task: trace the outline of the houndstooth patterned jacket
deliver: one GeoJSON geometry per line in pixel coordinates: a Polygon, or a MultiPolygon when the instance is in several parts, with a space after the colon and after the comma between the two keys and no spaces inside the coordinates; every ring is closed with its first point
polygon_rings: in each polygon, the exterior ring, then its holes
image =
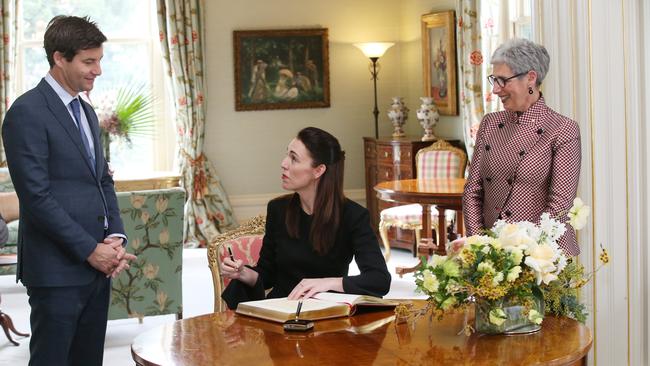
{"type": "MultiPolygon", "coordinates": [[[[478,130],[474,154],[471,162],[469,175],[464,189],[463,210],[468,235],[479,234],[481,229],[490,227],[500,218],[513,222],[525,220],[538,223],[542,212],[547,212],[564,223],[568,220],[567,213],[576,194],[581,162],[581,151],[579,127],[576,122],[555,112],[545,104],[544,97],[540,99],[521,115],[508,111],[503,111],[487,114],[483,119],[478,130]]],[[[572,256],[580,253],[573,228],[567,224],[567,230],[559,242],[566,254],[572,256]]]]}

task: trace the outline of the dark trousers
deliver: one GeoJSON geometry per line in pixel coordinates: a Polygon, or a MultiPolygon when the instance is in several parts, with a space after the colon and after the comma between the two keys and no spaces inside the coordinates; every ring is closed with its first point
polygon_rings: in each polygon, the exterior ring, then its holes
{"type": "Polygon", "coordinates": [[[31,308],[30,320],[32,335],[30,341],[30,366],[49,365],[71,366],[82,365],[87,366],[102,365],[111,283],[103,274],[99,273],[91,283],[82,286],[60,287],[40,287],[28,286],[27,291],[31,308]]]}

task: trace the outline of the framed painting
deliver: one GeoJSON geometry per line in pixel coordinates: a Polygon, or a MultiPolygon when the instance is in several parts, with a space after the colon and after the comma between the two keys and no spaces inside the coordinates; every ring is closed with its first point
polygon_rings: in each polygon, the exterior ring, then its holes
{"type": "Polygon", "coordinates": [[[422,41],[423,49],[423,67],[424,91],[426,96],[432,97],[441,115],[458,115],[457,96],[456,46],[455,35],[455,15],[454,11],[437,12],[421,16],[422,41]]]}
{"type": "Polygon", "coordinates": [[[328,29],[316,29],[268,30],[234,31],[235,97],[235,109],[239,111],[276,109],[321,108],[330,106],[328,47],[328,29]]]}

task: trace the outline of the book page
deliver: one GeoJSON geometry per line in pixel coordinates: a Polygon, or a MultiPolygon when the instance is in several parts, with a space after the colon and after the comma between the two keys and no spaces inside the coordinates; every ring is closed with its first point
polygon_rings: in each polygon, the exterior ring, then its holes
{"type": "MultiPolygon", "coordinates": [[[[286,298],[275,298],[263,300],[245,302],[241,303],[251,307],[257,307],[259,308],[291,315],[296,313],[298,302],[298,300],[290,300],[286,298]]],[[[303,300],[303,304],[301,309],[301,313],[310,311],[327,309],[337,305],[330,301],[326,301],[313,298],[303,300]]]]}
{"type": "Polygon", "coordinates": [[[394,300],[387,300],[373,296],[327,292],[322,292],[314,296],[314,298],[333,302],[350,304],[351,305],[371,305],[394,306],[398,305],[399,302],[394,300]]]}
{"type": "Polygon", "coordinates": [[[360,295],[352,294],[338,293],[326,292],[322,292],[315,295],[314,296],[315,299],[319,299],[321,300],[339,303],[344,303],[352,305],[357,303],[356,302],[364,296],[360,295]]]}

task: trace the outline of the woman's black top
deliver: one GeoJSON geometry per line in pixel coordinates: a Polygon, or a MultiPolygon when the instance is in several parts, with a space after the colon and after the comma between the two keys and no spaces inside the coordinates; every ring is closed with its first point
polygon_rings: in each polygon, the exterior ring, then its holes
{"type": "Polygon", "coordinates": [[[324,256],[316,252],[309,240],[309,235],[312,217],[300,209],[299,238],[290,238],[287,232],[285,222],[286,210],[291,201],[291,196],[283,196],[270,201],[267,207],[265,234],[258,264],[252,268],[259,273],[258,281],[252,288],[238,281],[232,281],[222,295],[231,309],[236,307],[239,302],[264,298],[264,290],[273,288],[266,297],[286,297],[303,278],[342,277],[344,293],[380,296],[385,295],[389,290],[391,279],[376,236],[370,226],[368,211],[353,201],[346,199],[342,208],[342,216],[335,243],[324,256]],[[353,256],[360,271],[360,275],[348,276],[348,268],[353,256]]]}

